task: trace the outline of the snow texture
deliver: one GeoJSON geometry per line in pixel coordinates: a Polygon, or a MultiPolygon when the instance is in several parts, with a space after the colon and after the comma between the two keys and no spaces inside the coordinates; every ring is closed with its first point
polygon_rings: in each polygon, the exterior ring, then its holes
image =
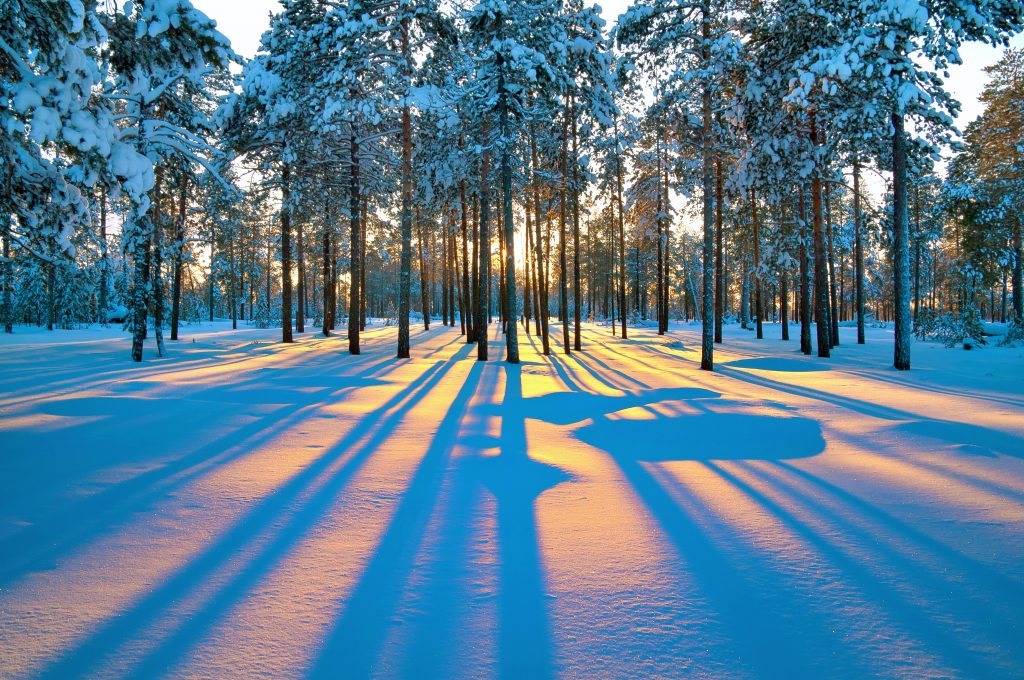
{"type": "Polygon", "coordinates": [[[344,338],[304,337],[294,345],[273,344],[274,330],[229,330],[221,323],[186,329],[168,358],[127,365],[127,339],[115,331],[19,332],[0,341],[0,673],[4,677],[322,677],[513,678],[766,677],[1022,677],[1024,663],[1024,366],[1020,349],[947,350],[932,343],[917,343],[913,373],[890,370],[891,331],[870,328],[867,346],[856,346],[851,328],[830,362],[798,355],[794,343],[754,340],[734,326],[716,353],[718,373],[699,371],[699,327],[674,327],[668,338],[637,328],[627,342],[587,325],[584,354],[541,356],[526,338],[521,366],[476,362],[455,331],[441,327],[413,334],[413,359],[393,360],[394,328],[371,327],[358,358],[343,352],[344,338]]]}

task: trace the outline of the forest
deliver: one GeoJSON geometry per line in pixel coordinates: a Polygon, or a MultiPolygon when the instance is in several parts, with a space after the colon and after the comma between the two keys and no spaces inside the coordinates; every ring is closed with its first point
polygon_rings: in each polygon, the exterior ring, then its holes
{"type": "Polygon", "coordinates": [[[582,678],[1024,678],[1024,0],[613,0],[614,12],[583,0],[279,0],[261,17],[260,0],[0,0],[0,571],[0,678],[435,678],[447,680],[582,678]],[[240,24],[263,36],[247,55],[240,24]]]}
{"type": "Polygon", "coordinates": [[[1004,44],[1022,25],[1018,2],[917,4],[909,2],[637,3],[609,27],[599,8],[578,2],[480,3],[465,7],[414,1],[375,3],[290,0],[273,16],[256,58],[242,61],[207,17],[186,2],[59,3],[8,1],[2,26],[3,122],[3,324],[72,328],[85,323],[122,323],[133,334],[132,359],[141,361],[144,338],[153,337],[161,356],[184,324],[217,318],[281,329],[284,343],[300,332],[343,333],[354,355],[369,317],[398,325],[397,357],[409,356],[409,324],[454,324],[487,360],[489,322],[501,322],[508,361],[517,362],[519,334],[537,334],[547,354],[556,333],[565,352],[581,350],[581,321],[601,321],[626,338],[630,327],[651,324],[664,334],[671,320],[702,320],[702,368],[711,369],[725,320],[762,334],[766,320],[799,338],[801,351],[828,358],[843,322],[854,321],[862,343],[866,323],[894,323],[894,366],[910,368],[910,335],[982,342],[981,320],[1013,324],[1007,337],[1020,339],[1022,313],[1021,145],[1024,55],[1012,48],[988,72],[983,114],[960,135],[952,123],[959,106],[941,79],[966,40],[1004,44]]]}

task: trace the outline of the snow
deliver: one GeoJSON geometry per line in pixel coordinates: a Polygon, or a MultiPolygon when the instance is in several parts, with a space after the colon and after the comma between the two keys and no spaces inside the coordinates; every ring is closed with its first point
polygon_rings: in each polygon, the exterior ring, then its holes
{"type": "Polygon", "coordinates": [[[989,347],[970,352],[916,342],[911,373],[891,371],[891,330],[871,328],[864,347],[847,327],[831,361],[802,356],[789,344],[728,326],[714,375],[699,370],[699,326],[676,325],[667,337],[632,328],[628,342],[612,338],[605,327],[585,326],[583,353],[542,357],[535,339],[521,337],[523,364],[481,363],[453,329],[414,330],[412,360],[394,360],[395,328],[371,326],[359,357],[347,355],[345,338],[305,335],[293,345],[278,345],[279,330],[239,329],[221,322],[186,327],[167,359],[128,362],[129,339],[116,328],[46,333],[20,327],[0,340],[0,674],[6,677],[304,677],[1021,677],[1024,664],[1024,349],[989,347]]]}

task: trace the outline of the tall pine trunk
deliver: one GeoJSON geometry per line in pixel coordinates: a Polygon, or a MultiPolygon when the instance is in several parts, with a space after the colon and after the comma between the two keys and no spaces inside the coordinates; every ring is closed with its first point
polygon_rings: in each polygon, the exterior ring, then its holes
{"type": "MultiPolygon", "coordinates": [[[[816,337],[819,357],[826,358],[830,357],[831,340],[830,336],[827,265],[825,250],[821,169],[817,162],[811,183],[813,235],[814,279],[814,313],[816,324],[816,337]]],[[[815,148],[819,147],[821,142],[815,113],[811,113],[811,141],[815,148]]]]}
{"type": "MultiPolygon", "coordinates": [[[[107,309],[108,305],[109,272],[109,260],[106,228],[107,216],[107,187],[101,186],[100,192],[99,236],[100,240],[100,267],[98,299],[98,322],[105,326],[108,321],[107,309]]],[[[5,278],[4,291],[4,309],[9,310],[9,293],[5,278]]],[[[5,230],[4,250],[5,263],[9,261],[9,245],[5,230]]],[[[5,331],[8,321],[9,311],[5,311],[3,315],[5,322],[5,331]]],[[[8,223],[4,222],[4,229],[8,228],[8,223]]]]}
{"type": "Polygon", "coordinates": [[[532,179],[535,239],[534,238],[535,258],[537,270],[538,306],[537,313],[541,324],[542,350],[544,355],[550,355],[549,322],[549,266],[543,250],[542,229],[542,214],[540,184],[540,177],[537,169],[538,157],[534,130],[531,124],[530,136],[532,179]]]}
{"type": "MultiPolygon", "coordinates": [[[[702,336],[701,369],[711,371],[714,366],[714,270],[713,262],[714,248],[714,203],[713,190],[714,174],[712,145],[713,141],[713,125],[712,93],[709,83],[705,83],[702,96],[703,227],[702,270],[702,336]]],[[[701,30],[702,34],[701,53],[701,62],[707,67],[711,62],[711,38],[710,23],[712,19],[710,3],[706,0],[701,5],[701,30]]]]}
{"type": "Polygon", "coordinates": [[[178,214],[175,223],[174,264],[172,286],[171,319],[170,340],[177,340],[180,320],[180,303],[181,299],[183,266],[185,243],[185,224],[187,209],[187,176],[183,168],[180,180],[178,203],[178,214]]]}
{"type": "Polygon", "coordinates": [[[761,269],[760,240],[760,225],[755,191],[751,189],[750,197],[751,203],[751,212],[753,231],[753,256],[754,308],[756,331],[756,339],[763,339],[763,320],[764,310],[762,300],[762,285],[760,273],[761,269]]]}
{"type": "Polygon", "coordinates": [[[160,209],[160,205],[162,189],[162,168],[157,166],[155,176],[153,211],[153,225],[152,229],[153,237],[153,299],[154,331],[159,357],[164,357],[166,354],[163,333],[163,318],[164,306],[162,276],[163,252],[162,241],[163,229],[162,225],[163,219],[160,209]]]}
{"type": "Polygon", "coordinates": [[[862,227],[862,216],[860,206],[860,167],[858,158],[853,159],[853,193],[855,268],[855,306],[857,329],[857,344],[865,344],[865,319],[864,280],[864,253],[862,227]]]}
{"type": "Polygon", "coordinates": [[[517,335],[517,299],[515,275],[513,209],[512,184],[512,174],[507,95],[504,85],[503,70],[499,79],[499,111],[502,141],[501,150],[504,245],[505,249],[506,341],[506,361],[514,365],[520,362],[517,335]]]}
{"type": "Polygon", "coordinates": [[[894,366],[897,370],[910,370],[911,336],[909,262],[906,149],[903,114],[893,112],[892,116],[893,130],[893,211],[894,319],[895,323],[894,366]]]}
{"type": "Polygon", "coordinates": [[[361,354],[360,341],[360,325],[363,272],[360,214],[360,187],[359,150],[358,140],[355,131],[351,131],[350,138],[349,205],[350,259],[349,310],[347,324],[348,345],[350,354],[357,355],[361,354]]]}
{"type": "Polygon", "coordinates": [[[427,247],[423,226],[421,221],[418,206],[414,211],[414,218],[417,234],[418,247],[417,247],[420,271],[421,309],[425,331],[429,331],[430,327],[431,300],[430,289],[431,284],[428,272],[426,261],[427,256],[425,252],[427,247]]]}
{"type": "Polygon", "coordinates": [[[291,249],[291,185],[291,169],[289,163],[284,162],[282,172],[282,205],[280,215],[281,241],[282,300],[282,343],[293,343],[291,316],[292,312],[291,249]]]}
{"type": "Polygon", "coordinates": [[[616,117],[614,131],[616,141],[615,154],[616,182],[616,200],[618,211],[619,274],[619,309],[621,317],[621,336],[624,340],[628,338],[627,324],[626,259],[624,227],[623,181],[620,151],[618,145],[618,129],[616,117]]]}
{"type": "Polygon", "coordinates": [[[490,170],[489,131],[488,121],[485,117],[483,133],[484,147],[481,159],[479,236],[479,268],[477,284],[477,295],[478,303],[475,327],[477,335],[477,361],[488,361],[488,327],[490,278],[489,274],[490,254],[489,224],[490,220],[490,199],[489,174],[490,170]]]}
{"type": "Polygon", "coordinates": [[[570,354],[568,303],[567,274],[566,234],[568,179],[567,151],[568,139],[568,103],[563,106],[562,134],[560,167],[561,175],[559,228],[559,257],[560,273],[559,280],[560,303],[559,310],[563,332],[562,337],[564,354],[570,354]]]}
{"type": "Polygon", "coordinates": [[[723,221],[723,201],[724,195],[722,170],[720,158],[715,158],[715,300],[714,317],[715,321],[714,338],[714,343],[723,343],[723,324],[725,291],[724,286],[723,237],[724,226],[723,221]]]}
{"type": "Polygon", "coordinates": [[[572,174],[572,200],[573,238],[573,282],[574,304],[574,350],[581,351],[581,322],[582,300],[580,249],[580,210],[579,201],[580,195],[578,141],[575,101],[573,98],[570,109],[571,113],[572,159],[573,163],[572,174]]]}
{"type": "Polygon", "coordinates": [[[473,306],[470,284],[470,262],[468,244],[468,211],[466,195],[466,182],[464,178],[460,183],[460,227],[462,239],[462,279],[463,301],[461,307],[461,315],[464,321],[464,331],[467,343],[471,343],[475,340],[473,306]]]}
{"type": "Polygon", "coordinates": [[[840,311],[836,281],[836,263],[830,187],[825,185],[825,207],[828,266],[829,278],[831,331],[830,335],[831,345],[834,347],[840,344],[839,337],[839,315],[840,311]]]}
{"type": "Polygon", "coordinates": [[[411,88],[411,66],[409,18],[405,17],[401,22],[401,40],[402,56],[405,63],[405,91],[401,117],[401,211],[400,224],[401,242],[397,358],[410,358],[410,325],[409,321],[411,289],[411,269],[412,213],[412,145],[411,114],[408,89],[411,88]]]}
{"type": "Polygon", "coordinates": [[[1012,303],[1015,317],[1019,326],[1024,326],[1024,235],[1022,235],[1022,215],[1018,212],[1013,236],[1014,264],[1012,276],[1012,303]]]}

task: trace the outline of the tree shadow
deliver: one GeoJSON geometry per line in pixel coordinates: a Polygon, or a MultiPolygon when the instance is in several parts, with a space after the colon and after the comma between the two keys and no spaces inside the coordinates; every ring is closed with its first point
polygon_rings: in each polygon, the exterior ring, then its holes
{"type": "MultiPolygon", "coordinates": [[[[298,392],[284,403],[260,401],[262,377],[235,382],[222,389],[243,396],[252,388],[255,398],[242,403],[258,416],[251,422],[224,432],[224,421],[239,414],[224,407],[238,397],[226,397],[221,402],[195,399],[196,395],[215,393],[219,388],[205,388],[185,399],[152,400],[121,397],[96,397],[55,400],[47,406],[48,413],[94,417],[60,434],[59,440],[67,444],[48,452],[52,471],[65,479],[57,488],[68,488],[79,471],[98,465],[128,465],[140,455],[163,463],[73,502],[56,504],[61,509],[33,520],[30,526],[0,540],[0,552],[10,556],[0,567],[0,586],[8,585],[26,572],[51,568],[62,555],[97,539],[100,532],[117,529],[120,518],[129,518],[204,475],[250,453],[252,448],[299,423],[319,404],[339,400],[359,388],[381,384],[380,375],[393,369],[387,357],[371,361],[353,375],[322,378],[315,392],[298,392]],[[168,427],[177,432],[189,432],[193,440],[206,442],[189,452],[177,448],[177,439],[167,436],[168,427]],[[122,437],[126,420],[145,435],[141,441],[125,442],[122,437]],[[80,455],[84,446],[90,454],[80,455]]],[[[12,474],[11,479],[27,479],[25,474],[12,474]]]]}
{"type": "Polygon", "coordinates": [[[570,479],[570,475],[560,468],[537,461],[529,456],[525,422],[532,412],[528,399],[523,398],[521,366],[505,364],[505,390],[501,405],[500,453],[496,456],[480,456],[468,459],[465,464],[467,471],[481,481],[493,495],[497,506],[497,533],[499,560],[499,622],[498,647],[500,676],[507,678],[553,678],[551,630],[546,600],[535,507],[536,501],[542,493],[570,479]]]}
{"type": "Polygon", "coordinates": [[[820,361],[804,361],[797,359],[781,357],[763,357],[735,360],[719,364],[719,366],[777,372],[819,372],[832,370],[830,366],[820,361]]]}
{"type": "Polygon", "coordinates": [[[470,351],[467,345],[447,360],[431,366],[374,412],[364,415],[329,452],[311,462],[271,493],[258,501],[192,559],[122,611],[99,626],[81,642],[51,661],[40,676],[54,678],[84,674],[152,627],[161,624],[176,604],[199,590],[241,554],[253,554],[187,621],[180,621],[176,630],[169,631],[158,646],[132,667],[133,677],[151,677],[172,668],[240,601],[259,580],[281,562],[314,527],[355,474],[380,447],[414,404],[423,399],[452,367],[470,351]],[[366,444],[356,446],[366,437],[366,444]]]}
{"type": "MultiPolygon", "coordinates": [[[[436,510],[438,495],[452,453],[458,441],[460,425],[472,396],[476,393],[485,364],[474,363],[466,379],[438,427],[429,447],[417,466],[379,543],[357,583],[346,599],[342,610],[325,639],[307,677],[370,677],[377,669],[377,660],[408,578],[427,533],[429,520],[436,510]]],[[[465,344],[458,354],[468,354],[471,346],[465,344]]]]}
{"type": "Polygon", "coordinates": [[[674,417],[657,416],[647,419],[603,418],[576,430],[577,438],[608,453],[617,459],[627,458],[646,461],[725,460],[772,460],[802,458],[818,455],[826,448],[818,422],[807,418],[770,416],[706,411],[674,417]]]}
{"type": "Polygon", "coordinates": [[[957,452],[968,455],[995,458],[1001,455],[1019,458],[1024,458],[1024,438],[1018,437],[988,428],[966,423],[926,419],[911,421],[894,426],[892,430],[904,434],[953,446],[957,452]]]}

